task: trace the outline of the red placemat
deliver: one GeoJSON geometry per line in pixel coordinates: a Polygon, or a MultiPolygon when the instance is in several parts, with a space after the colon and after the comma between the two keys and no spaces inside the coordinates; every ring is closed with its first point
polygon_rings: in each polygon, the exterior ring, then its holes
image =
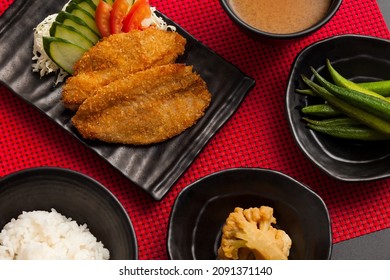
{"type": "MultiPolygon", "coordinates": [[[[180,179],[162,201],[156,202],[140,189],[133,187],[128,180],[107,163],[36,110],[19,99],[4,87],[0,85],[0,176],[25,168],[40,166],[56,166],[68,168],[82,172],[96,179],[109,188],[119,199],[127,210],[133,222],[138,240],[140,259],[166,259],[166,234],[170,211],[177,194],[187,185],[200,178],[213,172],[232,167],[262,167],[280,171],[293,177],[310,187],[323,198],[329,209],[332,221],[333,241],[338,242],[385,228],[390,227],[390,178],[372,182],[348,183],[333,179],[323,173],[304,156],[295,143],[289,130],[284,111],[285,86],[291,63],[300,50],[311,43],[330,36],[348,33],[365,34],[389,39],[390,35],[376,2],[371,0],[345,0],[334,18],[319,31],[303,40],[283,46],[275,46],[259,43],[247,37],[228,19],[217,1],[188,1],[180,0],[164,1],[150,0],[152,5],[183,27],[195,37],[239,68],[249,76],[255,79],[257,83],[236,113],[208,144],[186,173],[180,179]]],[[[0,0],[0,16],[13,1],[9,0],[0,0]]]]}

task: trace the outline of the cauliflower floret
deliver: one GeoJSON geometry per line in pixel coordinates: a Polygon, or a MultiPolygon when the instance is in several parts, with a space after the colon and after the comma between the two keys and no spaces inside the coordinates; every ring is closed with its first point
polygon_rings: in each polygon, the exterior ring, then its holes
{"type": "Polygon", "coordinates": [[[243,209],[237,206],[227,219],[222,231],[222,238],[220,247],[218,251],[218,258],[227,260],[231,259],[235,260],[242,259],[275,260],[284,260],[288,259],[289,253],[292,243],[290,238],[285,231],[274,228],[271,224],[276,224],[276,220],[273,216],[273,208],[266,206],[262,206],[258,208],[243,209]]]}

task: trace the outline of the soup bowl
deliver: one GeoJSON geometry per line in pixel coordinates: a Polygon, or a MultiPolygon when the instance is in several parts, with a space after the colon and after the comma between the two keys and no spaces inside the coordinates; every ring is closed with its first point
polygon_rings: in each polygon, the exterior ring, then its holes
{"type": "MultiPolygon", "coordinates": [[[[343,0],[329,0],[329,6],[327,9],[323,7],[320,15],[316,16],[320,19],[311,24],[308,24],[303,28],[291,31],[280,32],[276,31],[278,23],[277,22],[277,18],[286,18],[286,16],[281,14],[277,16],[265,15],[263,16],[267,16],[267,28],[258,28],[248,22],[244,14],[244,9],[239,13],[233,4],[234,0],[220,0],[220,4],[226,13],[230,18],[239,28],[250,36],[258,40],[265,41],[273,43],[278,42],[286,42],[296,40],[307,36],[313,33],[328,23],[338,10],[343,0]]],[[[293,26],[297,24],[300,17],[299,15],[298,17],[294,18],[289,22],[288,26],[293,26]]],[[[253,11],[258,9],[251,9],[250,13],[253,14],[253,11]]],[[[255,3],[252,0],[251,3],[255,3]]],[[[296,6],[296,3],[292,4],[296,6]]]]}

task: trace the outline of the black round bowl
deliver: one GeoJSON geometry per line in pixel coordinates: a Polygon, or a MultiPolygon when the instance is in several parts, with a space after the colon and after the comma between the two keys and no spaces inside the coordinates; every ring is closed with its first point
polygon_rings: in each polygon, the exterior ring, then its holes
{"type": "Polygon", "coordinates": [[[325,17],[314,25],[304,30],[298,32],[286,34],[280,34],[267,32],[257,29],[243,21],[234,11],[229,3],[229,0],[220,0],[220,4],[226,13],[237,26],[244,32],[255,39],[273,43],[278,42],[286,42],[294,40],[305,37],[313,33],[319,29],[327,23],[335,14],[338,10],[343,0],[333,0],[331,4],[325,17]]]}
{"type": "Polygon", "coordinates": [[[297,145],[310,160],[323,171],[334,178],[345,181],[366,181],[390,177],[390,140],[367,142],[340,139],[314,132],[308,129],[301,120],[300,108],[321,101],[317,98],[295,93],[297,88],[306,88],[300,77],[301,74],[312,77],[311,66],[329,79],[325,66],[325,62],[328,58],[336,69],[347,78],[357,82],[381,80],[390,80],[390,41],[368,36],[350,34],[331,37],[313,44],[301,51],[296,58],[291,68],[286,91],[286,112],[289,125],[297,145]]]}
{"type": "Polygon", "coordinates": [[[138,255],[136,236],[130,219],[127,213],[115,196],[101,184],[87,176],[71,170],[53,167],[38,167],[24,170],[10,174],[0,179],[0,231],[12,218],[16,218],[24,211],[42,210],[49,211],[53,208],[61,214],[74,220],[79,224],[87,224],[90,231],[110,252],[110,259],[114,260],[137,259],[138,255]]]}
{"type": "Polygon", "coordinates": [[[220,244],[222,228],[229,214],[236,207],[248,208],[266,205],[274,208],[274,215],[277,221],[277,226],[286,231],[292,240],[292,245],[289,258],[295,260],[324,259],[330,259],[332,246],[331,224],[327,208],[322,199],[307,187],[290,177],[279,172],[265,169],[251,168],[236,168],[215,173],[203,178],[183,189],[175,201],[170,217],[167,241],[168,254],[171,259],[183,260],[200,260],[217,259],[217,250],[220,244]]]}

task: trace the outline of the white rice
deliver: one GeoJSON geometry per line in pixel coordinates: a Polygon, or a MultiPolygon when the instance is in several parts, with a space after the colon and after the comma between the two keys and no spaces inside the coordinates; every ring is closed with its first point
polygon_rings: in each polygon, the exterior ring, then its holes
{"type": "Polygon", "coordinates": [[[105,260],[109,259],[109,252],[100,241],[98,242],[96,238],[91,234],[86,224],[78,226],[77,222],[60,214],[52,208],[51,212],[43,211],[36,211],[24,212],[15,219],[6,224],[0,233],[0,259],[11,260],[89,260],[105,260]]]}

